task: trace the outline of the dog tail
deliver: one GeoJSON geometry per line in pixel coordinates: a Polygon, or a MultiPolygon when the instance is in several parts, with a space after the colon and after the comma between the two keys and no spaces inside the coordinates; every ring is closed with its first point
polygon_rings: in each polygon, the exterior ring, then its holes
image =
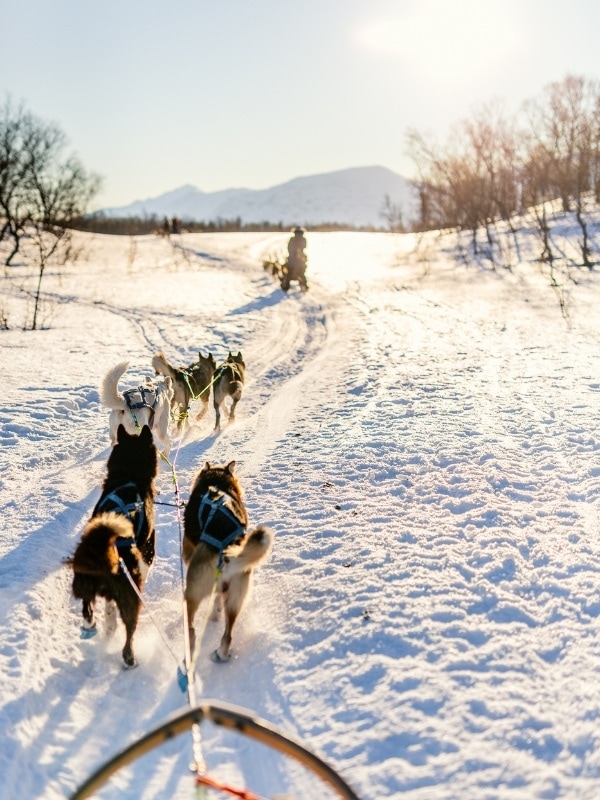
{"type": "Polygon", "coordinates": [[[72,558],[67,561],[75,573],[99,576],[109,574],[117,574],[119,570],[119,557],[115,543],[118,538],[134,539],[132,524],[126,517],[109,511],[91,519],[85,528],[80,542],[72,558]]]}
{"type": "Polygon", "coordinates": [[[155,354],[152,359],[152,366],[154,369],[156,374],[161,374],[175,378],[176,374],[175,370],[167,360],[163,352],[162,351],[155,354]]]}
{"type": "Polygon", "coordinates": [[[227,576],[248,571],[256,566],[266,559],[272,549],[274,538],[274,534],[272,530],[264,526],[259,526],[249,534],[244,543],[241,550],[235,556],[227,558],[227,576]]]}
{"type": "Polygon", "coordinates": [[[243,384],[240,380],[230,381],[230,394],[233,400],[238,401],[241,399],[243,391],[243,384]]]}
{"type": "Polygon", "coordinates": [[[124,401],[122,396],[118,390],[118,383],[120,378],[129,366],[129,361],[123,361],[113,367],[104,377],[100,390],[100,398],[101,404],[108,408],[116,410],[120,410],[124,408],[124,401]]]}

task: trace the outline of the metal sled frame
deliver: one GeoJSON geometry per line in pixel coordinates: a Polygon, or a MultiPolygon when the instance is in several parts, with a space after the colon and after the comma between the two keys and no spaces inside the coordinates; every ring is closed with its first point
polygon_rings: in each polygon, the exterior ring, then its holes
{"type": "Polygon", "coordinates": [[[92,796],[115,772],[163,743],[172,739],[207,719],[218,725],[247,736],[298,761],[332,787],[343,800],[361,800],[358,796],[333,769],[320,758],[264,720],[254,717],[247,710],[228,704],[217,704],[211,700],[206,700],[195,707],[173,715],[163,724],[118,754],[100,768],[70,796],[70,800],[83,800],[92,796]]]}

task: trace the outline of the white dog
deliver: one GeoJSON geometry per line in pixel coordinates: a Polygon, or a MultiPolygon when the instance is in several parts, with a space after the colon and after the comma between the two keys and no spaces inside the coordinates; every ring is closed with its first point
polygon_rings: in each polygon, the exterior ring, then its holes
{"type": "Polygon", "coordinates": [[[171,378],[167,377],[162,381],[154,383],[148,376],[144,384],[121,393],[118,389],[118,381],[130,364],[127,360],[118,364],[105,375],[100,390],[100,402],[112,411],[109,416],[109,426],[111,443],[116,445],[118,425],[122,424],[130,435],[139,433],[144,425],[148,425],[155,437],[162,446],[165,456],[169,452],[171,443],[168,433],[171,402],[174,391],[171,378]]]}

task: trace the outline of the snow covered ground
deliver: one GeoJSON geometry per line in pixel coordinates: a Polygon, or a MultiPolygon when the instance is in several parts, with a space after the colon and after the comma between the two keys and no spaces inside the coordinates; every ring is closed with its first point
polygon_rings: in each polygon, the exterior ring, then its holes
{"type": "MultiPolygon", "coordinates": [[[[105,371],[125,357],[132,361],[123,388],[152,373],[149,359],[159,349],[180,366],[210,349],[219,362],[230,349],[244,351],[248,376],[236,423],[213,433],[213,412],[173,441],[176,475],[185,500],[193,476],[205,461],[237,461],[252,524],[266,523],[277,532],[273,555],[257,572],[254,590],[233,637],[234,660],[216,665],[207,656],[221,637],[221,626],[209,622],[198,661],[197,695],[242,706],[279,727],[327,760],[364,799],[596,798],[600,790],[600,547],[598,533],[600,466],[599,276],[586,270],[566,289],[567,319],[538,264],[522,263],[509,272],[453,264],[446,250],[452,243],[431,237],[427,261],[414,258],[412,236],[308,232],[310,292],[285,295],[261,266],[262,256],[283,249],[287,236],[269,234],[183,235],[172,241],[154,237],[79,236],[83,251],[78,263],[44,277],[44,315],[53,321],[49,330],[21,332],[28,307],[16,285],[27,281],[27,269],[14,267],[1,280],[0,308],[10,328],[1,332],[0,477],[0,793],[5,800],[66,798],[98,766],[187,704],[175,680],[183,642],[178,520],[173,506],[157,506],[157,558],[150,572],[134,647],[140,666],[128,671],[121,666],[122,627],[112,640],[79,638],[80,607],[70,596],[70,573],[61,560],[71,554],[98,496],[109,450],[107,412],[99,406],[98,385],[105,371]]],[[[203,724],[201,745],[211,773],[267,796],[328,797],[287,760],[244,738],[203,724]]],[[[184,734],[125,769],[98,796],[106,800],[192,798],[191,737],[184,734]]],[[[171,471],[161,463],[159,501],[174,502],[171,471]]]]}

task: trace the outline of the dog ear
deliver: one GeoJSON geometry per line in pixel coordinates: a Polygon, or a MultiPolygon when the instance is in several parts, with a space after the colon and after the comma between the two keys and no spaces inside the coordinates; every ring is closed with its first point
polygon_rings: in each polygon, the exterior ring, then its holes
{"type": "Polygon", "coordinates": [[[206,461],[204,466],[203,469],[204,470],[210,470],[211,468],[210,462],[206,461]]]}
{"type": "Polygon", "coordinates": [[[118,425],[117,434],[117,443],[122,444],[125,439],[129,437],[126,431],[124,426],[121,424],[118,425]]]}
{"type": "Polygon", "coordinates": [[[140,431],[139,437],[142,441],[144,443],[149,446],[153,444],[153,440],[152,433],[148,425],[145,424],[142,428],[141,433],[140,431]]]}
{"type": "Polygon", "coordinates": [[[236,464],[236,462],[237,461],[233,460],[227,464],[226,469],[229,473],[233,475],[235,470],[236,464]]]}
{"type": "Polygon", "coordinates": [[[241,351],[238,351],[237,358],[242,359],[243,359],[243,356],[241,351]]]}

